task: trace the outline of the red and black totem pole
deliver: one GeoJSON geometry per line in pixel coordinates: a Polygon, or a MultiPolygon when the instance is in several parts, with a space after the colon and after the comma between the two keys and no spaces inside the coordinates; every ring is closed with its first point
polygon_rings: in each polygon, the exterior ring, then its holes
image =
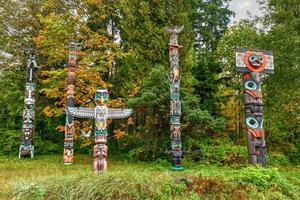
{"type": "Polygon", "coordinates": [[[236,66],[237,72],[242,73],[243,84],[243,88],[245,116],[245,123],[248,135],[248,144],[247,142],[248,150],[248,158],[250,164],[259,164],[265,166],[267,163],[266,148],[266,144],[264,131],[263,126],[263,106],[261,86],[262,84],[261,77],[262,73],[268,74],[269,73],[274,73],[274,68],[273,57],[272,52],[268,51],[253,50],[249,50],[242,48],[238,48],[236,51],[236,66]]]}
{"type": "Polygon", "coordinates": [[[174,27],[166,30],[170,33],[169,51],[170,71],[170,99],[171,97],[170,104],[170,121],[171,143],[171,148],[170,152],[172,159],[172,169],[176,171],[183,169],[181,162],[183,154],[181,138],[180,118],[181,114],[180,90],[180,85],[179,62],[179,50],[182,46],[178,45],[178,35],[183,29],[183,27],[174,27]]]}
{"type": "MultiPolygon", "coordinates": [[[[76,48],[76,42],[72,39],[70,43],[69,55],[67,64],[68,68],[68,78],[67,99],[67,108],[74,107],[75,105],[74,96],[75,98],[75,68],[77,63],[76,48]]],[[[72,164],[74,158],[73,141],[73,137],[75,132],[74,123],[74,118],[67,110],[66,115],[65,135],[64,146],[64,164],[72,164]]]]}

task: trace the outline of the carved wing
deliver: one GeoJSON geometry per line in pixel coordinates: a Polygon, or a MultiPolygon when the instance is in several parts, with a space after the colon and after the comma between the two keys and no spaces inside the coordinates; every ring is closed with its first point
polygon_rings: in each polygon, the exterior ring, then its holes
{"type": "Polygon", "coordinates": [[[107,117],[114,119],[120,119],[129,117],[133,112],[133,109],[113,109],[109,108],[108,110],[108,114],[109,116],[107,117]]]}
{"type": "Polygon", "coordinates": [[[69,114],[70,114],[75,117],[82,118],[89,118],[93,119],[95,115],[95,111],[94,108],[90,108],[76,107],[68,107],[67,109],[69,114]]]}

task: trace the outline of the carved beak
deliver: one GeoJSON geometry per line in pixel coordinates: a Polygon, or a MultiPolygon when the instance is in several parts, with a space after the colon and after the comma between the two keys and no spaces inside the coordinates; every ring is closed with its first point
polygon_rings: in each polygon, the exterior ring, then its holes
{"type": "Polygon", "coordinates": [[[102,95],[100,101],[101,105],[105,104],[104,103],[104,99],[102,95]]]}

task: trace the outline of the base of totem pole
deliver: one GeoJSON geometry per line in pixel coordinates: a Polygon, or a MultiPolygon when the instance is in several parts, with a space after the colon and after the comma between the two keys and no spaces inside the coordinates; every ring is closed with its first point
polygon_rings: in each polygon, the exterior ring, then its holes
{"type": "Polygon", "coordinates": [[[64,163],[64,165],[72,165],[74,163],[64,163]]]}
{"type": "Polygon", "coordinates": [[[64,165],[72,165],[74,161],[73,162],[73,157],[72,159],[68,159],[64,158],[65,160],[64,161],[64,165]]]}
{"type": "Polygon", "coordinates": [[[171,170],[172,169],[174,171],[182,171],[184,168],[181,166],[172,166],[171,170]]]}
{"type": "Polygon", "coordinates": [[[105,173],[106,173],[106,169],[105,171],[94,171],[94,174],[97,175],[101,175],[105,173]]]}
{"type": "Polygon", "coordinates": [[[266,166],[267,164],[266,147],[266,143],[264,139],[262,138],[255,138],[250,134],[249,133],[247,137],[248,141],[248,157],[249,163],[253,165],[257,165],[266,166]]]}
{"type": "Polygon", "coordinates": [[[20,144],[19,153],[19,159],[20,159],[26,156],[30,156],[31,159],[33,159],[34,155],[34,146],[32,145],[27,146],[21,145],[20,144]]]}

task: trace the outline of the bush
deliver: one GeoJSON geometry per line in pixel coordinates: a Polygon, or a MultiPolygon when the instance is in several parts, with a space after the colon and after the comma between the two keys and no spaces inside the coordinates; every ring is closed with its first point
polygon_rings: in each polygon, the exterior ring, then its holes
{"type": "Polygon", "coordinates": [[[0,155],[14,154],[18,154],[19,149],[20,141],[21,130],[10,130],[0,129],[0,142],[1,146],[0,151],[0,155]]]}
{"type": "Polygon", "coordinates": [[[283,153],[277,152],[270,152],[267,154],[268,158],[268,163],[273,166],[274,165],[285,165],[289,164],[289,158],[285,155],[283,153]]]}
{"type": "Polygon", "coordinates": [[[200,140],[191,140],[191,139],[187,141],[187,148],[190,153],[186,156],[188,160],[195,160],[196,155],[195,154],[195,149],[198,149],[199,154],[198,157],[200,163],[205,164],[215,164],[219,165],[224,164],[228,165],[237,164],[246,164],[247,162],[247,147],[245,146],[239,146],[232,143],[234,142],[224,139],[220,139],[204,138],[200,140]]]}
{"type": "MultiPolygon", "coordinates": [[[[7,155],[12,154],[17,155],[19,151],[19,146],[21,142],[20,135],[21,137],[21,130],[12,130],[0,129],[0,144],[2,144],[0,150],[0,155],[7,155]]],[[[63,143],[61,141],[61,145],[53,143],[53,142],[46,140],[41,139],[41,136],[37,133],[36,133],[34,138],[35,150],[35,154],[42,154],[57,153],[62,152],[63,147],[63,143]]]]}
{"type": "Polygon", "coordinates": [[[267,168],[259,166],[250,166],[243,168],[240,172],[240,173],[239,177],[242,183],[250,183],[255,185],[265,190],[274,188],[277,192],[282,194],[282,196],[286,196],[285,198],[287,198],[287,196],[291,197],[293,198],[291,199],[298,199],[300,198],[299,191],[299,187],[297,187],[289,182],[282,174],[280,174],[277,168],[267,168]]]}

